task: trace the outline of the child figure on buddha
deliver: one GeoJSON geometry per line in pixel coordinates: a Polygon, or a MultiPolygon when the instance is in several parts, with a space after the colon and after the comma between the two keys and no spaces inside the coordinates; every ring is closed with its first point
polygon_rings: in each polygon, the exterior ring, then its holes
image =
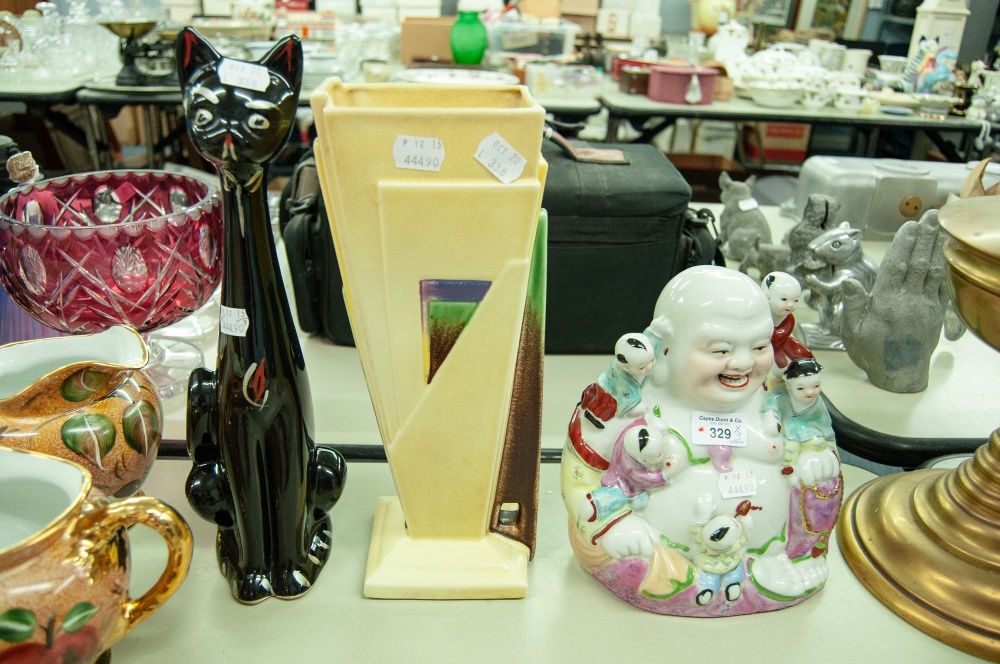
{"type": "MultiPolygon", "coordinates": [[[[825,556],[791,555],[789,534],[812,522],[807,510],[804,520],[792,504],[793,486],[785,472],[785,443],[771,413],[765,413],[765,381],[773,363],[772,337],[774,325],[768,299],[758,284],[736,270],[704,265],[679,273],[663,290],[644,336],[654,342],[655,364],[641,387],[641,400],[648,410],[643,424],[659,433],[666,455],[674,458],[668,477],[643,488],[643,504],[605,519],[583,519],[581,501],[598,488],[610,466],[616,442],[634,422],[628,418],[592,416],[604,396],[596,383],[588,387],[574,413],[562,464],[562,492],[570,518],[570,540],[582,565],[616,595],[646,610],[665,614],[714,617],[768,611],[798,603],[822,587],[828,577],[825,556]],[[725,538],[725,559],[743,567],[728,571],[724,591],[705,594],[705,552],[716,544],[710,537],[725,538]],[[732,521],[729,530],[694,528],[714,521],[720,515],[732,521]],[[739,513],[753,509],[752,529],[743,526],[734,540],[739,513]],[[722,466],[708,451],[722,447],[731,450],[722,466]],[[712,513],[705,513],[706,496],[711,496],[712,513]]],[[[839,460],[833,446],[821,449],[801,448],[790,466],[797,477],[808,476],[820,483],[839,477],[839,460]]],[[[830,502],[826,501],[821,520],[825,522],[830,502]]]]}
{"type": "Polygon", "coordinates": [[[766,274],[761,283],[761,287],[766,295],[771,312],[774,326],[771,342],[774,353],[774,365],[768,387],[780,381],[780,374],[791,360],[813,357],[811,351],[792,336],[795,326],[794,312],[797,308],[802,289],[798,280],[788,273],[777,271],[766,274]]]}

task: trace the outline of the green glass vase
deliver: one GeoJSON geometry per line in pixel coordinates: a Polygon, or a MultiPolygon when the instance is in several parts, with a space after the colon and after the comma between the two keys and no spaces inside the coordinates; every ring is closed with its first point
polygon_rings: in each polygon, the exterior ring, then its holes
{"type": "Polygon", "coordinates": [[[479,18],[478,12],[472,11],[460,11],[457,20],[453,25],[450,34],[450,44],[454,63],[459,64],[476,65],[480,64],[487,48],[488,40],[487,29],[479,18]]]}

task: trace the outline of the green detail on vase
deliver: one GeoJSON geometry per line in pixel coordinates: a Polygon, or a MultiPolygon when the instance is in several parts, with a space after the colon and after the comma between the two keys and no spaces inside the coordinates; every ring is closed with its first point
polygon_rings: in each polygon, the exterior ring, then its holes
{"type": "Polygon", "coordinates": [[[85,413],[69,418],[63,425],[61,431],[61,438],[65,446],[75,453],[91,461],[103,470],[103,458],[113,447],[116,436],[115,426],[105,415],[90,413],[85,413]]]}
{"type": "Polygon", "coordinates": [[[478,307],[479,302],[460,302],[432,301],[428,304],[427,315],[428,323],[430,363],[426,382],[430,383],[436,373],[450,352],[478,307]]]}
{"type": "Polygon", "coordinates": [[[451,351],[465,327],[469,324],[482,300],[493,282],[480,280],[453,280],[433,279],[420,281],[420,295],[422,311],[422,323],[424,339],[424,362],[428,385],[451,351]]]}
{"type": "Polygon", "coordinates": [[[158,443],[160,428],[159,416],[155,408],[149,401],[138,401],[129,406],[123,413],[122,426],[125,442],[134,450],[145,456],[151,447],[158,443]]]}
{"type": "Polygon", "coordinates": [[[36,629],[36,619],[34,613],[29,610],[21,608],[12,608],[0,614],[0,641],[11,643],[20,643],[30,638],[36,629]]]}
{"type": "Polygon", "coordinates": [[[668,600],[692,585],[694,581],[694,567],[689,565],[687,576],[684,581],[671,580],[672,590],[665,594],[654,594],[647,591],[641,591],[642,595],[649,598],[659,600],[668,600]]]}
{"type": "Polygon", "coordinates": [[[111,377],[109,373],[88,368],[84,368],[74,373],[64,380],[60,387],[60,392],[64,399],[71,402],[80,402],[90,397],[107,384],[111,377]]]}
{"type": "Polygon", "coordinates": [[[544,326],[546,306],[547,274],[548,218],[546,210],[540,209],[532,253],[527,291],[528,309],[536,317],[544,338],[544,326]]]}

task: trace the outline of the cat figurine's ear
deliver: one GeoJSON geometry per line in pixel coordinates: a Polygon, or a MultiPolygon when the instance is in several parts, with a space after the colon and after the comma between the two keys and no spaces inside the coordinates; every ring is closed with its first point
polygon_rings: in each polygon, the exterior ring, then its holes
{"type": "Polygon", "coordinates": [[[259,62],[263,66],[283,77],[297,94],[300,90],[303,76],[303,49],[300,39],[294,35],[290,35],[279,41],[259,62]]]}
{"type": "Polygon", "coordinates": [[[190,27],[184,27],[178,36],[176,43],[176,59],[180,81],[183,86],[197,70],[208,64],[215,63],[222,57],[209,42],[204,39],[196,30],[190,27]]]}

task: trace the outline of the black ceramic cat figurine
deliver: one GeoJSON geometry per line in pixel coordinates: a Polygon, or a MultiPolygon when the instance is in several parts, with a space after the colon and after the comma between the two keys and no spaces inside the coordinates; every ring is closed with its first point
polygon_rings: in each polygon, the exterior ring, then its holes
{"type": "Polygon", "coordinates": [[[225,244],[217,371],[198,369],[190,376],[188,400],[188,446],[194,465],[185,486],[188,499],[198,514],[218,526],[217,550],[220,566],[237,600],[252,604],[271,596],[292,599],[309,589],[329,557],[331,536],[328,512],[340,496],[347,473],[340,453],[314,445],[312,405],[304,361],[279,270],[265,197],[266,168],[284,144],[294,124],[302,74],[302,45],[295,36],[281,40],[258,64],[224,58],[192,28],[185,28],[177,38],[177,55],[187,127],[195,148],[218,169],[223,187],[225,244]]]}

